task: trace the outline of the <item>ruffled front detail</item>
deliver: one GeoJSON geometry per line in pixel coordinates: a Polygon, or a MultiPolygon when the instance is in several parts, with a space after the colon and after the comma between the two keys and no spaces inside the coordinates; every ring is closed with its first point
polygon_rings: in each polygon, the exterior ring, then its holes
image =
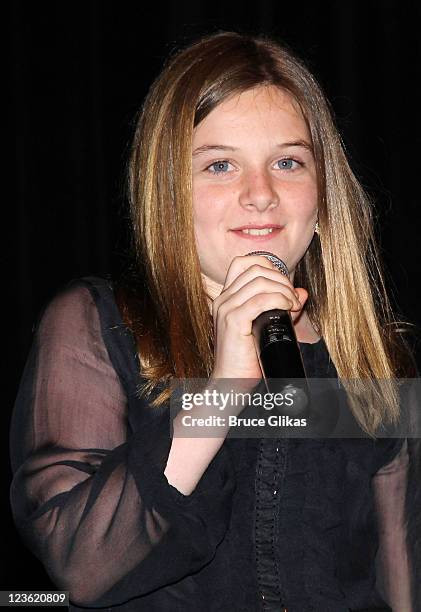
{"type": "MultiPolygon", "coordinates": [[[[266,440],[261,440],[256,477],[256,520],[255,527],[256,549],[256,565],[259,589],[263,611],[277,611],[283,606],[292,612],[320,610],[328,611],[329,601],[334,612],[348,611],[343,594],[335,577],[335,558],[331,537],[332,531],[338,528],[338,516],[330,503],[326,503],[324,492],[328,483],[320,481],[314,469],[316,456],[319,455],[319,463],[325,463],[322,442],[310,440],[266,440]],[[321,608],[316,604],[320,598],[321,608]]],[[[320,466],[321,476],[324,469],[320,466]]]]}
{"type": "Polygon", "coordinates": [[[288,440],[269,440],[261,439],[256,474],[256,508],[255,531],[256,569],[260,597],[264,611],[277,611],[283,605],[285,586],[280,579],[281,575],[279,561],[279,534],[278,525],[280,505],[279,500],[284,491],[287,456],[288,440]]]}

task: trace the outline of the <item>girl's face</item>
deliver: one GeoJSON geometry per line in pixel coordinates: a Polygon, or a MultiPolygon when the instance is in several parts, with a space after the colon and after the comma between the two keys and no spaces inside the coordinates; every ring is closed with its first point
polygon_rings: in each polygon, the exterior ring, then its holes
{"type": "Polygon", "coordinates": [[[273,85],[246,91],[221,103],[195,128],[193,139],[193,198],[195,237],[202,271],[210,280],[223,285],[229,265],[234,257],[256,250],[272,251],[288,265],[292,279],[295,268],[304,255],[313,237],[317,214],[317,198],[316,173],[309,132],[300,110],[289,95],[273,85]]]}

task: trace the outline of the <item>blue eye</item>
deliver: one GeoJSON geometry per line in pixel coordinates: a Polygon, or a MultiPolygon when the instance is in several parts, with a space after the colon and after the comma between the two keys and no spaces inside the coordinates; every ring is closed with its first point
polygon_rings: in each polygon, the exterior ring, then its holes
{"type": "Polygon", "coordinates": [[[221,160],[223,161],[218,161],[213,163],[207,168],[211,173],[215,174],[226,173],[225,171],[228,170],[229,163],[230,162],[226,161],[221,160]],[[213,171],[210,169],[214,169],[213,171]]]}
{"type": "Polygon", "coordinates": [[[293,163],[294,164],[300,163],[292,159],[280,159],[282,160],[278,160],[277,164],[279,164],[280,169],[285,170],[290,170],[294,169],[293,163]]]}

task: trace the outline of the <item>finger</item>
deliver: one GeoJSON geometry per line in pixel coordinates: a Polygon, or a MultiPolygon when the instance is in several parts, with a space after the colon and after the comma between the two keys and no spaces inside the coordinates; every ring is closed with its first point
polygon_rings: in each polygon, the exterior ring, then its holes
{"type": "Polygon", "coordinates": [[[306,302],[308,298],[308,291],[303,288],[295,288],[296,291],[299,295],[299,301],[301,305],[301,306],[298,310],[292,309],[291,310],[291,317],[293,322],[300,316],[306,302]]]}
{"type": "Polygon", "coordinates": [[[250,278],[254,276],[263,274],[267,272],[275,272],[277,276],[271,277],[276,278],[281,282],[294,290],[293,285],[288,277],[281,273],[277,267],[269,260],[265,257],[261,256],[238,256],[233,259],[227,272],[227,274],[222,292],[224,292],[231,288],[236,282],[235,289],[236,289],[243,284],[250,278]],[[239,280],[242,276],[246,275],[244,281],[239,280]]]}
{"type": "Polygon", "coordinates": [[[218,297],[218,301],[222,303],[229,297],[248,284],[255,279],[261,279],[260,283],[264,292],[265,289],[265,279],[277,283],[278,287],[282,286],[292,293],[295,299],[298,300],[298,294],[289,279],[283,275],[277,270],[261,266],[258,264],[254,264],[245,270],[233,280],[229,287],[225,288],[218,297]]]}
{"type": "Polygon", "coordinates": [[[278,280],[269,279],[266,277],[260,276],[254,278],[234,292],[229,295],[219,296],[217,302],[213,311],[214,317],[224,317],[227,313],[240,306],[252,297],[260,294],[264,295],[270,293],[278,293],[283,296],[283,300],[281,308],[285,310],[301,310],[302,306],[295,294],[290,288],[279,283],[278,280]]]}
{"type": "Polygon", "coordinates": [[[224,322],[226,326],[234,326],[241,335],[250,335],[253,321],[263,312],[274,309],[286,310],[290,311],[292,302],[286,296],[279,292],[272,293],[260,293],[251,297],[240,305],[231,309],[225,313],[224,322]]]}
{"type": "Polygon", "coordinates": [[[270,270],[275,270],[283,277],[290,282],[288,278],[281,273],[272,262],[265,257],[260,255],[254,255],[252,256],[244,255],[234,257],[228,269],[224,285],[224,289],[229,287],[236,277],[252,266],[257,264],[270,270]]]}
{"type": "Polygon", "coordinates": [[[261,275],[251,278],[248,282],[239,284],[239,288],[233,292],[234,283],[226,294],[220,296],[220,302],[219,307],[228,301],[235,306],[240,305],[254,295],[261,293],[274,293],[278,292],[283,294],[291,303],[290,307],[301,308],[295,289],[278,281],[278,277],[273,278],[269,278],[265,275],[261,275]]]}

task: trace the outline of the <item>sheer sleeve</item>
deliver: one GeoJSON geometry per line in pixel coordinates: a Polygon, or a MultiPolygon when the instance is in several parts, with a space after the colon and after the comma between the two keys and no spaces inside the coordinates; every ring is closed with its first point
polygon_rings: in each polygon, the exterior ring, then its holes
{"type": "Polygon", "coordinates": [[[387,603],[397,612],[417,612],[419,600],[417,593],[419,589],[419,560],[410,537],[416,537],[415,526],[419,519],[420,508],[417,509],[409,492],[415,487],[419,487],[419,483],[415,481],[414,467],[419,459],[418,454],[412,455],[409,451],[408,444],[409,440],[400,440],[401,448],[394,459],[379,469],[372,479],[379,537],[379,546],[377,558],[377,580],[379,589],[387,603]]]}
{"type": "Polygon", "coordinates": [[[11,502],[15,522],[25,542],[42,562],[54,583],[60,588],[69,590],[71,599],[76,604],[103,607],[117,604],[172,583],[201,568],[211,559],[228,526],[233,479],[222,448],[190,496],[184,496],[168,484],[163,474],[170,444],[167,433],[169,416],[165,413],[144,430],[132,431],[128,423],[127,395],[112,364],[103,339],[97,307],[89,289],[84,286],[72,286],[59,293],[49,304],[40,320],[22,378],[12,418],[11,433],[11,456],[14,475],[11,490],[11,502]]]}

